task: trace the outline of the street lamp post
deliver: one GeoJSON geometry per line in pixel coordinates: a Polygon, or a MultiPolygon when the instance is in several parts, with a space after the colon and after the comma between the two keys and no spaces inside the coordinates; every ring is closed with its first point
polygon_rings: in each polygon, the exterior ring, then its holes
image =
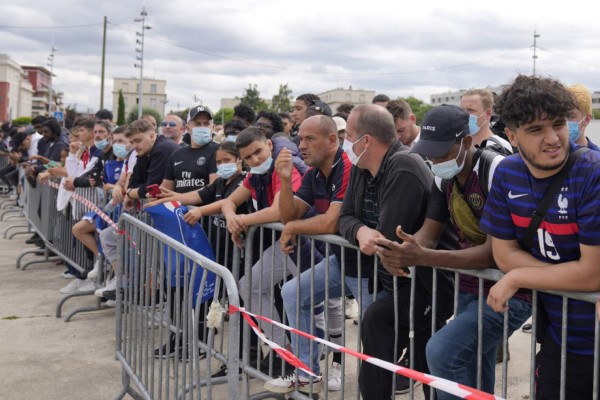
{"type": "Polygon", "coordinates": [[[140,69],[140,73],[138,95],[138,119],[141,119],[142,115],[143,99],[143,71],[144,49],[144,42],[145,30],[151,29],[151,27],[145,24],[145,20],[147,13],[144,6],[140,14],[141,18],[134,19],[134,22],[141,22],[141,32],[136,32],[136,36],[141,38],[136,39],[136,44],[140,45],[139,49],[136,46],[136,52],[140,54],[135,57],[141,64],[134,64],[135,67],[140,69]]]}
{"type": "Polygon", "coordinates": [[[51,118],[53,115],[53,96],[52,92],[53,90],[52,86],[53,76],[53,68],[55,53],[58,49],[53,46],[52,45],[50,56],[49,54],[48,61],[48,65],[50,69],[49,90],[49,98],[48,113],[51,118]]]}

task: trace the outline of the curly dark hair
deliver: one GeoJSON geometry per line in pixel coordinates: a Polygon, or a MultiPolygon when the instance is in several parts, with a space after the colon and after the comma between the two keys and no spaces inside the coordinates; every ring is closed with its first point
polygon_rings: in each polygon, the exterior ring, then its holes
{"type": "Polygon", "coordinates": [[[567,88],[557,80],[550,78],[545,78],[534,76],[518,75],[512,84],[506,87],[498,98],[494,106],[494,111],[506,125],[510,129],[514,131],[521,126],[543,118],[551,119],[563,117],[567,118],[571,116],[572,111],[576,106],[575,100],[567,88]]]}

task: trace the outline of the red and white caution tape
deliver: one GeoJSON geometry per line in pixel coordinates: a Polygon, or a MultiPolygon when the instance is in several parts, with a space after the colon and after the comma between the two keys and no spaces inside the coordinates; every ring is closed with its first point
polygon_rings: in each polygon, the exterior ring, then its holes
{"type": "Polygon", "coordinates": [[[238,308],[230,305],[230,314],[240,312],[245,319],[261,339],[281,356],[285,361],[310,375],[315,376],[313,371],[289,351],[269,340],[266,337],[258,328],[250,317],[264,321],[306,338],[317,342],[360,359],[365,362],[375,365],[387,370],[409,378],[464,399],[471,400],[503,400],[502,398],[461,384],[420,372],[372,357],[356,351],[336,344],[290,327],[266,317],[248,312],[243,308],[238,308]]]}
{"type": "MultiPolygon", "coordinates": [[[[102,220],[115,229],[115,233],[121,235],[127,235],[127,239],[132,242],[133,247],[137,249],[136,243],[132,240],[131,236],[124,231],[119,229],[117,224],[105,213],[93,202],[86,198],[80,195],[74,191],[67,191],[68,194],[75,200],[81,203],[91,211],[97,214],[102,220]]],[[[58,190],[60,189],[60,185],[57,183],[49,180],[45,183],[58,190]]]]}

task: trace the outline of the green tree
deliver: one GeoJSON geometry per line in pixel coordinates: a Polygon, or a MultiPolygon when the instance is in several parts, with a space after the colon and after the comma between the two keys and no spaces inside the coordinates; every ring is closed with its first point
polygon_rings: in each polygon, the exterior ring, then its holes
{"type": "Polygon", "coordinates": [[[267,103],[260,98],[260,93],[257,88],[257,84],[249,84],[240,100],[242,104],[245,104],[251,107],[256,111],[264,110],[268,108],[267,103]]]}
{"type": "Polygon", "coordinates": [[[12,120],[12,124],[19,127],[24,126],[31,124],[32,118],[33,117],[27,116],[24,116],[15,118],[12,120]]]}
{"type": "Polygon", "coordinates": [[[119,89],[118,102],[117,120],[116,124],[120,126],[125,124],[125,103],[123,94],[122,89],[119,89]]]}
{"type": "Polygon", "coordinates": [[[284,85],[280,84],[278,94],[274,95],[272,99],[271,107],[271,111],[279,113],[280,112],[288,112],[292,108],[291,103],[292,95],[293,91],[289,88],[287,83],[284,85]]]}
{"type": "Polygon", "coordinates": [[[597,110],[593,110],[592,113],[593,119],[600,119],[600,110],[596,109],[597,110]]]}
{"type": "Polygon", "coordinates": [[[224,108],[217,111],[217,112],[213,114],[213,119],[215,124],[224,124],[232,120],[233,119],[234,111],[232,108],[224,108]]]}
{"type": "MultiPolygon", "coordinates": [[[[160,114],[155,110],[151,108],[146,107],[142,108],[142,115],[148,114],[153,115],[158,125],[160,125],[162,121],[162,118],[160,114]]],[[[128,124],[138,119],[138,109],[136,105],[129,113],[127,118],[127,122],[128,124]]]]}
{"type": "Polygon", "coordinates": [[[413,96],[410,96],[406,98],[398,98],[405,101],[410,105],[410,106],[417,119],[417,125],[420,125],[422,121],[424,116],[429,110],[433,108],[433,106],[425,103],[421,100],[413,96]]]}

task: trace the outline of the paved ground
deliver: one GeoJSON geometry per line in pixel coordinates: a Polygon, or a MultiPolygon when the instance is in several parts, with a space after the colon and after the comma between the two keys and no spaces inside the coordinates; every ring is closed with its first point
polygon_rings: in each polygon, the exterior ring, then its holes
{"type": "MultiPolygon", "coordinates": [[[[62,297],[58,290],[68,282],[60,276],[64,269],[52,262],[34,265],[23,271],[15,269],[16,258],[23,252],[34,247],[23,243],[30,235],[20,235],[11,240],[3,239],[4,230],[13,225],[25,223],[23,219],[0,223],[0,326],[0,399],[111,399],[120,389],[121,367],[114,357],[114,311],[108,310],[79,314],[67,323],[61,318],[55,318],[56,306],[62,297]]],[[[527,399],[529,383],[529,373],[530,335],[517,332],[510,341],[511,359],[509,364],[508,399],[527,399]]],[[[356,398],[356,363],[348,357],[345,398],[356,398]]],[[[94,306],[96,299],[91,297],[70,299],[66,304],[64,315],[71,309],[81,306],[94,306]]],[[[215,389],[213,399],[226,399],[223,386],[215,389]]],[[[251,393],[260,392],[263,383],[253,380],[251,386],[251,393]]],[[[351,335],[355,328],[348,320],[349,343],[354,344],[357,340],[351,335]]],[[[418,387],[415,398],[423,398],[422,390],[418,387]]],[[[339,393],[333,393],[329,398],[340,399],[339,393]]],[[[497,369],[499,382],[501,370],[499,365],[497,369]]],[[[500,394],[500,381],[496,391],[500,394]]],[[[403,399],[409,397],[404,395],[396,397],[403,399]]],[[[37,258],[30,255],[25,260],[37,258]]]]}

